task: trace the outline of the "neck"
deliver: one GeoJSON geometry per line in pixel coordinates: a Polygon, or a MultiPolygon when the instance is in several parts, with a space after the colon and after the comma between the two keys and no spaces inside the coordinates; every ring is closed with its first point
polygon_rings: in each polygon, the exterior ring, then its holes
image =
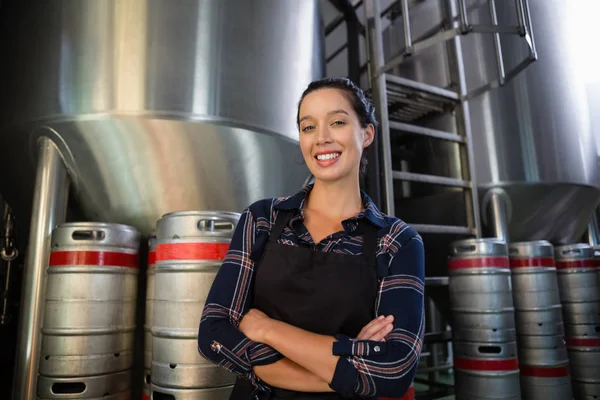
{"type": "Polygon", "coordinates": [[[333,182],[325,182],[317,179],[307,201],[306,206],[309,209],[313,209],[331,217],[343,219],[351,217],[359,213],[363,207],[359,183],[358,179],[349,180],[344,180],[333,182]]]}

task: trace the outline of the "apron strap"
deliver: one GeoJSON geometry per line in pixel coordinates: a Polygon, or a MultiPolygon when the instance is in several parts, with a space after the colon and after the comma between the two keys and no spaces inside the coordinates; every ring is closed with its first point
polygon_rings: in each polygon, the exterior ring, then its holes
{"type": "MultiPolygon", "coordinates": [[[[378,234],[379,228],[365,220],[363,223],[364,234],[363,243],[363,247],[362,251],[366,265],[371,265],[374,269],[376,265],[376,254],[377,248],[378,234]]],[[[379,270],[378,272],[378,278],[379,276],[379,270]]]]}
{"type": "Polygon", "coordinates": [[[269,240],[269,242],[276,243],[280,236],[283,232],[288,223],[295,214],[295,210],[280,210],[277,215],[274,225],[271,230],[269,240]]]}

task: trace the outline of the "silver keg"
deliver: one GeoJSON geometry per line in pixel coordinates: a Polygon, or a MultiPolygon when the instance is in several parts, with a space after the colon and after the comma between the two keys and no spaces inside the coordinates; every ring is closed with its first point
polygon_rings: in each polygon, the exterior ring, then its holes
{"type": "Polygon", "coordinates": [[[144,330],[145,334],[144,339],[144,365],[145,375],[144,380],[149,383],[151,380],[152,350],[152,337],[151,330],[153,314],[155,264],[156,254],[156,237],[154,233],[148,240],[148,260],[147,279],[146,292],[145,315],[145,319],[144,330]]]}
{"type": "Polygon", "coordinates": [[[521,399],[519,365],[517,354],[517,342],[497,343],[454,342],[455,391],[457,399],[492,399],[496,400],[503,399],[517,400],[521,399]]]}
{"type": "Polygon", "coordinates": [[[177,389],[162,387],[152,384],[152,390],[153,396],[157,394],[162,395],[162,398],[173,400],[221,400],[228,399],[231,393],[233,388],[232,386],[198,389],[177,389]]]}
{"type": "Polygon", "coordinates": [[[507,246],[502,240],[487,239],[470,239],[453,242],[451,246],[451,255],[449,261],[449,287],[452,317],[453,321],[453,339],[457,341],[478,342],[511,342],[516,340],[513,300],[507,246]]]}
{"type": "MultiPolygon", "coordinates": [[[[600,300],[600,294],[598,284],[596,266],[592,249],[588,244],[580,243],[560,246],[555,248],[555,253],[556,265],[558,272],[558,281],[561,300],[564,303],[579,303],[596,302],[600,300]]],[[[567,319],[565,314],[565,323],[575,323],[567,319]]]]}
{"type": "Polygon", "coordinates": [[[512,291],[515,310],[516,329],[518,335],[564,335],[561,301],[560,296],[554,258],[554,248],[549,242],[545,241],[524,242],[512,243],[508,246],[511,270],[512,291]]]}
{"type": "Polygon", "coordinates": [[[60,377],[51,377],[39,376],[38,381],[37,392],[38,400],[58,400],[67,399],[71,400],[75,399],[88,400],[131,400],[131,371],[123,371],[117,373],[87,377],[70,378],[60,377]]]}
{"type": "Polygon", "coordinates": [[[567,337],[568,352],[572,376],[575,386],[577,382],[588,384],[589,388],[595,385],[600,389],[600,325],[579,325],[570,327],[570,331],[575,335],[567,337]]]}
{"type": "Polygon", "coordinates": [[[197,340],[198,328],[207,295],[229,247],[230,241],[239,218],[238,213],[199,211],[187,211],[167,214],[158,221],[154,289],[154,311],[151,331],[153,338],[152,361],[152,384],[162,388],[183,389],[178,398],[188,393],[199,393],[195,389],[215,388],[234,384],[235,375],[221,367],[217,366],[200,356],[197,349],[197,340]]]}
{"type": "Polygon", "coordinates": [[[82,222],[61,224],[52,233],[42,334],[41,355],[39,365],[39,374],[44,377],[55,377],[76,378],[109,374],[131,368],[133,361],[133,337],[135,326],[135,315],[138,269],[138,257],[140,234],[130,226],[114,224],[82,222]]]}
{"type": "Polygon", "coordinates": [[[524,400],[568,400],[573,398],[568,355],[565,341],[562,335],[546,336],[518,336],[518,348],[522,395],[524,400]]]}

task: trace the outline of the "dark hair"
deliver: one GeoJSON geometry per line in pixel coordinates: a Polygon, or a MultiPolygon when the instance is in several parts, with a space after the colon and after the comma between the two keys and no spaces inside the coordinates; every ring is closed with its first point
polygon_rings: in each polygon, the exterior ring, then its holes
{"type": "MultiPolygon", "coordinates": [[[[297,116],[296,120],[299,129],[299,117],[300,107],[305,97],[312,92],[322,89],[337,89],[342,91],[358,117],[362,128],[366,128],[371,123],[374,127],[375,135],[378,127],[378,122],[375,116],[375,109],[370,99],[362,89],[349,79],[345,78],[337,77],[335,78],[326,78],[311,82],[303,93],[298,104],[297,116]]],[[[360,171],[361,175],[365,173],[368,161],[365,152],[363,151],[360,164],[360,171]]]]}

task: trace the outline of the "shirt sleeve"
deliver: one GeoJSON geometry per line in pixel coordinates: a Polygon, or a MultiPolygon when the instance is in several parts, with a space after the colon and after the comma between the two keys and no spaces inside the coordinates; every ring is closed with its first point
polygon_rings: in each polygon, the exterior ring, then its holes
{"type": "Polygon", "coordinates": [[[333,343],[333,354],[340,356],[330,387],[345,397],[356,395],[399,398],[404,395],[412,383],[416,370],[421,351],[425,325],[424,320],[424,247],[420,237],[415,233],[394,253],[389,262],[388,274],[380,282],[379,291],[376,302],[376,315],[394,315],[394,328],[384,342],[379,342],[360,340],[343,335],[336,335],[337,342],[333,343]]]}
{"type": "Polygon", "coordinates": [[[228,252],[214,280],[206,300],[199,327],[198,338],[198,350],[201,356],[217,364],[238,375],[249,379],[256,385],[257,379],[252,370],[252,366],[272,364],[284,357],[272,348],[264,344],[252,341],[245,336],[238,328],[240,321],[251,305],[252,290],[254,281],[254,272],[255,262],[251,256],[256,240],[256,223],[253,215],[249,208],[242,213],[233,235],[228,252]]]}

